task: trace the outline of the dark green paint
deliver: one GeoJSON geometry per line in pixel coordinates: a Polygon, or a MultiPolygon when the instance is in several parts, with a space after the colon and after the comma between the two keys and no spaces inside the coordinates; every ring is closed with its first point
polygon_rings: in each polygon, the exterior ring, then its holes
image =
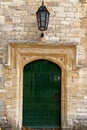
{"type": "Polygon", "coordinates": [[[60,98],[61,96],[61,70],[59,66],[49,61],[45,60],[39,60],[32,62],[28,64],[24,67],[23,85],[23,126],[26,126],[32,128],[60,128],[61,120],[61,100],[57,101],[57,99],[55,96],[56,93],[60,93],[60,98]]]}

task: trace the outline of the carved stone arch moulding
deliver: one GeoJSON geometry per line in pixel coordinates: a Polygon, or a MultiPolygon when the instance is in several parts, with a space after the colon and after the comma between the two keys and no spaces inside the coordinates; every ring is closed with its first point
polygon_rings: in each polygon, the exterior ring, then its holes
{"type": "Polygon", "coordinates": [[[50,44],[52,45],[46,44],[19,44],[13,43],[15,44],[9,44],[8,49],[8,62],[7,67],[11,67],[13,69],[17,69],[17,76],[16,97],[16,102],[17,104],[15,109],[16,113],[16,125],[22,126],[22,110],[23,92],[23,69],[26,64],[31,62],[35,60],[41,59],[45,59],[55,63],[60,66],[62,71],[61,82],[61,94],[62,92],[61,100],[62,98],[61,107],[61,126],[63,129],[66,124],[67,110],[66,112],[67,106],[67,91],[66,87],[67,77],[67,72],[68,70],[72,70],[76,68],[76,45],[64,45],[50,44]]]}
{"type": "Polygon", "coordinates": [[[59,45],[61,44],[57,45],[37,44],[9,44],[8,51],[9,49],[8,54],[8,64],[6,65],[13,67],[18,67],[19,64],[21,64],[20,67],[22,66],[22,67],[26,65],[28,63],[35,60],[40,59],[44,59],[49,60],[59,65],[63,70],[64,67],[64,69],[68,67],[68,69],[72,67],[73,68],[75,68],[76,64],[76,45],[59,45]]]}

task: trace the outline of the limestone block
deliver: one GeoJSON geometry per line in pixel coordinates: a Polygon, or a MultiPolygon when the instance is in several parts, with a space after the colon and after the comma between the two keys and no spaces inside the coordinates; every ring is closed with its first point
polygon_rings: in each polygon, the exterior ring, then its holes
{"type": "Polygon", "coordinates": [[[85,17],[86,18],[82,18],[81,21],[81,27],[83,28],[87,28],[87,18],[85,17]]]}
{"type": "Polygon", "coordinates": [[[13,23],[21,23],[21,17],[17,16],[15,17],[13,17],[13,23]]]}
{"type": "Polygon", "coordinates": [[[75,2],[79,2],[79,0],[70,0],[70,2],[73,2],[71,3],[75,2]]]}
{"type": "Polygon", "coordinates": [[[71,12],[69,12],[65,15],[70,18],[74,18],[75,17],[75,13],[71,12]]]}
{"type": "Polygon", "coordinates": [[[87,102],[87,96],[84,96],[84,100],[85,98],[87,102]]]}
{"type": "Polygon", "coordinates": [[[9,24],[10,24],[14,21],[11,20],[13,19],[8,16],[5,17],[5,22],[9,24]]]}
{"type": "Polygon", "coordinates": [[[7,98],[15,98],[16,96],[16,92],[10,91],[11,92],[7,92],[7,98]]]}
{"type": "Polygon", "coordinates": [[[82,3],[87,3],[87,0],[81,0],[82,3]]]}
{"type": "Polygon", "coordinates": [[[64,12],[64,7],[52,7],[52,11],[55,12],[62,12],[60,13],[64,12]]]}
{"type": "Polygon", "coordinates": [[[54,6],[52,5],[57,6],[58,6],[60,1],[60,0],[53,2],[46,2],[47,6],[49,7],[50,6],[54,6]]]}
{"type": "Polygon", "coordinates": [[[4,24],[5,22],[5,16],[0,16],[0,24],[4,24]]]}
{"type": "Polygon", "coordinates": [[[13,2],[13,0],[0,0],[0,2],[13,2]]]}
{"type": "Polygon", "coordinates": [[[63,10],[66,12],[75,12],[76,13],[77,12],[77,8],[75,7],[68,7],[67,9],[67,7],[63,10]]]}
{"type": "Polygon", "coordinates": [[[3,31],[8,31],[6,32],[13,31],[13,25],[5,25],[1,28],[3,28],[3,31]]]}
{"type": "Polygon", "coordinates": [[[57,13],[56,12],[56,17],[59,17],[57,18],[62,17],[66,18],[66,13],[64,12],[59,13],[61,12],[57,13]]]}
{"type": "Polygon", "coordinates": [[[85,37],[81,39],[82,43],[83,43],[85,48],[87,48],[87,37],[85,37]]]}
{"type": "Polygon", "coordinates": [[[2,99],[6,97],[6,93],[4,92],[0,92],[0,99],[2,99]]]}
{"type": "MultiPolygon", "coordinates": [[[[66,3],[63,2],[61,2],[60,1],[59,6],[64,7],[68,7],[66,8],[70,7],[73,7],[73,4],[69,2],[64,2],[66,3]]],[[[76,4],[76,3],[75,2],[75,4],[76,4]]]]}
{"type": "Polygon", "coordinates": [[[12,81],[6,81],[5,83],[5,87],[12,87],[12,81]]]}

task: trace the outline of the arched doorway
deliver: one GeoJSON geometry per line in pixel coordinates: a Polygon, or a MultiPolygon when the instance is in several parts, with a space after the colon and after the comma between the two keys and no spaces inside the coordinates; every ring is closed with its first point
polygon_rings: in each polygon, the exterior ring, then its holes
{"type": "Polygon", "coordinates": [[[30,128],[61,128],[61,68],[56,64],[52,62],[45,60],[40,59],[32,62],[26,65],[25,66],[23,72],[23,118],[22,125],[27,127],[30,128]]]}

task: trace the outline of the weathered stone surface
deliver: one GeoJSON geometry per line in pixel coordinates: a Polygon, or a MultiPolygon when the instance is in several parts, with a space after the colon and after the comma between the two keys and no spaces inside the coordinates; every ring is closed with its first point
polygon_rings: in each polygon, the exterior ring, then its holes
{"type": "Polygon", "coordinates": [[[84,123],[82,124],[87,124],[84,120],[84,117],[87,117],[87,0],[48,0],[44,1],[45,4],[50,13],[50,16],[48,30],[44,32],[44,37],[42,40],[40,37],[41,32],[39,31],[37,27],[36,14],[35,14],[38,8],[41,4],[41,0],[0,0],[0,119],[7,113],[8,120],[10,121],[13,127],[17,126],[21,129],[22,119],[22,102],[23,94],[22,96],[23,88],[23,68],[25,64],[34,60],[41,58],[43,59],[44,57],[53,62],[59,63],[62,69],[63,74],[62,81],[62,106],[61,110],[62,114],[62,125],[61,123],[62,128],[69,130],[74,128],[74,120],[79,120],[80,117],[84,123]],[[25,46],[34,43],[36,44],[36,48],[33,47],[25,46]],[[77,45],[73,50],[73,48],[69,50],[69,45],[77,45]],[[58,50],[55,49],[55,44],[60,45],[58,50]],[[14,45],[9,50],[8,46],[10,43],[14,45]],[[50,44],[49,48],[44,46],[47,44],[50,44]],[[25,47],[22,49],[23,45],[25,47]]]}
{"type": "Polygon", "coordinates": [[[81,0],[81,2],[86,3],[87,3],[87,0],[81,0]]]}

